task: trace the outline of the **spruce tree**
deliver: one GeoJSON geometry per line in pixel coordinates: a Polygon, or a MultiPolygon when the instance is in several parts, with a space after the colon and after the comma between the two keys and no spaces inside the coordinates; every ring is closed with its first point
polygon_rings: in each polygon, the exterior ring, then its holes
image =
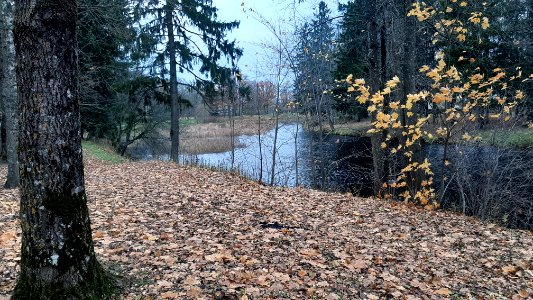
{"type": "Polygon", "coordinates": [[[171,109],[171,151],[170,156],[171,160],[177,162],[179,155],[179,131],[180,99],[178,92],[178,83],[199,91],[212,90],[214,80],[221,82],[229,80],[233,68],[222,66],[221,59],[226,56],[228,64],[233,64],[242,53],[235,43],[226,40],[226,32],[238,27],[239,22],[225,22],[217,20],[217,9],[212,4],[212,0],[152,0],[146,1],[140,0],[133,13],[137,19],[142,20],[140,39],[143,49],[153,57],[152,74],[157,74],[168,89],[171,109]],[[195,79],[195,84],[178,82],[178,73],[187,73],[195,79]],[[160,49],[161,43],[165,45],[163,49],[160,49]],[[197,73],[195,67],[199,67],[197,73]]]}

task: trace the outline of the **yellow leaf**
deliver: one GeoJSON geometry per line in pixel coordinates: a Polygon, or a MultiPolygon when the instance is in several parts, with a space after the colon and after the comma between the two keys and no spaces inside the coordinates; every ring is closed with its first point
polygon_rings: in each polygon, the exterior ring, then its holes
{"type": "Polygon", "coordinates": [[[394,76],[391,80],[389,80],[386,84],[387,87],[391,88],[391,89],[396,87],[400,81],[398,76],[394,76]]]}
{"type": "Polygon", "coordinates": [[[421,72],[425,72],[429,70],[430,69],[429,66],[425,65],[423,66],[418,70],[421,72]]]}
{"type": "Polygon", "coordinates": [[[490,26],[489,21],[487,17],[483,17],[482,28],[484,29],[488,29],[490,26]]]}
{"type": "Polygon", "coordinates": [[[346,81],[347,83],[351,83],[353,78],[353,74],[349,74],[346,79],[346,81]]]}
{"type": "Polygon", "coordinates": [[[378,104],[383,102],[384,98],[382,94],[378,92],[379,93],[374,94],[371,99],[371,100],[374,104],[378,104]]]}

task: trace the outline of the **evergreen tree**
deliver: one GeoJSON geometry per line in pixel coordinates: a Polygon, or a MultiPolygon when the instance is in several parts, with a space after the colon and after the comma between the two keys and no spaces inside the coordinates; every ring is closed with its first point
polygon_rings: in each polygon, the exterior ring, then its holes
{"type": "MultiPolygon", "coordinates": [[[[366,0],[355,0],[338,6],[342,14],[342,20],[339,27],[340,29],[335,58],[336,67],[334,71],[334,78],[337,80],[344,80],[351,74],[356,78],[365,78],[368,74],[367,57],[368,53],[367,40],[367,19],[365,15],[366,0]]],[[[335,103],[334,108],[346,117],[360,119],[368,116],[365,106],[358,103],[347,93],[347,86],[341,85],[333,90],[335,103]]]]}
{"type": "Polygon", "coordinates": [[[307,114],[318,118],[315,122],[321,123],[323,119],[323,115],[326,115],[329,125],[333,130],[334,120],[332,109],[332,100],[327,91],[333,87],[334,53],[334,41],[335,35],[330,14],[331,12],[325,3],[321,1],[318,7],[318,12],[314,15],[314,19],[309,23],[304,24],[298,31],[299,39],[299,44],[298,53],[296,59],[296,95],[300,100],[307,114]]]}
{"type": "Polygon", "coordinates": [[[77,32],[79,46],[80,88],[82,129],[89,137],[104,138],[111,138],[114,131],[112,109],[113,104],[117,97],[114,85],[124,80],[132,63],[127,56],[135,37],[134,32],[130,27],[133,20],[128,20],[128,13],[126,9],[127,1],[123,0],[80,0],[79,21],[77,32]]]}
{"type": "Polygon", "coordinates": [[[228,80],[233,72],[232,68],[221,66],[220,61],[224,55],[232,65],[243,52],[235,46],[235,42],[229,42],[225,36],[226,32],[237,27],[239,22],[224,22],[217,20],[217,10],[212,4],[212,0],[149,0],[145,1],[141,0],[137,4],[134,10],[134,14],[143,24],[141,29],[140,38],[144,50],[153,56],[152,75],[158,75],[169,92],[171,111],[171,150],[170,157],[172,161],[178,161],[179,145],[179,130],[180,98],[178,94],[178,83],[201,91],[213,90],[213,79],[221,83],[228,80]],[[179,83],[177,76],[178,72],[191,74],[195,79],[195,84],[179,83]],[[194,69],[199,65],[199,76],[194,69]],[[163,49],[159,49],[161,44],[165,45],[163,49]]]}

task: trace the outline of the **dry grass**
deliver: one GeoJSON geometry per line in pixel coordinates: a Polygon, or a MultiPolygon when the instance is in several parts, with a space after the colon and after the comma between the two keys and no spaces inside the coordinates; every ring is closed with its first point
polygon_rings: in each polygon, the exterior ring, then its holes
{"type": "MultiPolygon", "coordinates": [[[[181,151],[189,154],[212,153],[218,153],[232,150],[232,140],[231,142],[232,132],[234,137],[245,135],[257,135],[259,128],[257,117],[243,117],[235,119],[234,131],[233,132],[230,120],[225,119],[221,121],[212,123],[196,124],[185,127],[181,139],[181,151]]],[[[261,133],[271,130],[274,126],[274,121],[269,118],[261,117],[261,133]]],[[[242,145],[235,141],[235,147],[242,147],[242,145]]]]}
{"type": "MultiPolygon", "coordinates": [[[[340,123],[335,124],[335,130],[329,133],[339,135],[363,136],[367,135],[367,131],[371,128],[371,124],[370,120],[365,120],[360,122],[352,121],[340,123]]],[[[329,129],[328,123],[324,124],[324,128],[329,129]]]]}

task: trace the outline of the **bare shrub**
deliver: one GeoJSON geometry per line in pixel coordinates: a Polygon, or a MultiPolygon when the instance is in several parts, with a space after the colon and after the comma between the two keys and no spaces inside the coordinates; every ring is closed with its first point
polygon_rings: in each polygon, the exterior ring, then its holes
{"type": "Polygon", "coordinates": [[[452,149],[449,158],[451,164],[446,175],[447,181],[447,191],[444,204],[459,210],[468,215],[472,215],[482,219],[493,221],[511,227],[533,229],[533,154],[528,150],[494,146],[455,145],[452,149]]]}

